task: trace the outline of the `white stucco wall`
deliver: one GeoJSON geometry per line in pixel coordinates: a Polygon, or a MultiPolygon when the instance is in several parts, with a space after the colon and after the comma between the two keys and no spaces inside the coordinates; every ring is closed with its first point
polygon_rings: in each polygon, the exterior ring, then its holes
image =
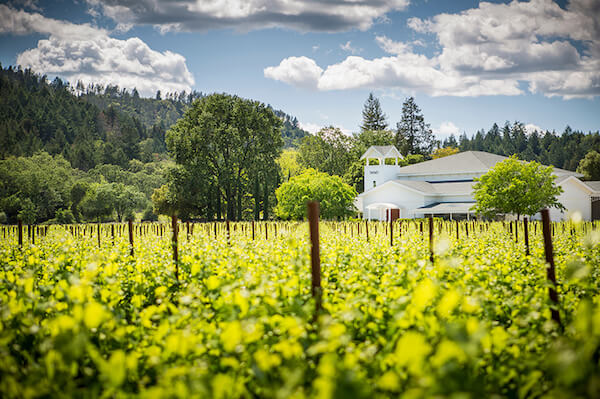
{"type": "Polygon", "coordinates": [[[577,181],[573,179],[569,179],[560,184],[564,191],[558,198],[559,202],[568,210],[562,212],[554,208],[553,207],[550,211],[551,220],[555,221],[566,220],[575,212],[580,212],[583,220],[591,220],[591,197],[589,192],[577,181]]]}
{"type": "MultiPolygon", "coordinates": [[[[435,202],[432,198],[428,198],[418,193],[394,183],[389,182],[369,192],[362,196],[363,212],[363,218],[369,218],[369,213],[367,206],[378,203],[383,203],[394,204],[400,211],[400,218],[411,218],[415,216],[411,211],[416,208],[435,202]]],[[[385,213],[380,213],[376,211],[372,211],[370,217],[373,220],[385,220],[385,213]]]]}
{"type": "Polygon", "coordinates": [[[364,172],[364,191],[368,191],[374,187],[373,181],[377,184],[374,186],[379,186],[388,181],[397,179],[398,172],[401,166],[395,165],[365,165],[364,172]]]}

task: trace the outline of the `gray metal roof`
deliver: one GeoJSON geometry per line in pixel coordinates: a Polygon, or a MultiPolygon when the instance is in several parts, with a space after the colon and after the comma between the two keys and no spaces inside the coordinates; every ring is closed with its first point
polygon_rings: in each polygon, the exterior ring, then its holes
{"type": "Polygon", "coordinates": [[[453,202],[439,202],[421,207],[412,211],[416,213],[429,214],[438,214],[461,213],[475,213],[470,208],[475,205],[475,202],[461,202],[457,203],[453,202]]]}
{"type": "Polygon", "coordinates": [[[472,191],[472,187],[475,182],[454,182],[432,183],[423,181],[407,180],[394,180],[394,182],[413,189],[422,193],[429,194],[449,195],[470,194],[472,191]]]}
{"type": "MultiPolygon", "coordinates": [[[[486,172],[497,163],[507,159],[507,157],[480,151],[466,151],[460,153],[403,167],[399,169],[399,176],[406,175],[420,175],[450,173],[463,173],[486,172]]],[[[554,174],[581,176],[580,174],[558,168],[554,168],[554,174]]]]}
{"type": "Polygon", "coordinates": [[[583,183],[585,184],[594,190],[600,192],[600,181],[584,181],[583,183]]]}

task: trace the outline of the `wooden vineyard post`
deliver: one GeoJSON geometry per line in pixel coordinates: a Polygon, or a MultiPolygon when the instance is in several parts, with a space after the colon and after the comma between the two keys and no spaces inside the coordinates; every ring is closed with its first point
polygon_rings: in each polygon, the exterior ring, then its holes
{"type": "Polygon", "coordinates": [[[369,240],[369,227],[368,220],[365,220],[365,225],[366,237],[368,243],[369,240]]]}
{"type": "Polygon", "coordinates": [[[319,203],[316,201],[311,201],[307,203],[308,211],[308,216],[311,245],[311,266],[312,288],[311,286],[312,295],[315,300],[315,311],[314,320],[316,320],[321,309],[321,279],[320,260],[319,237],[319,203]]]}
{"type": "Polygon", "coordinates": [[[111,235],[112,243],[114,246],[115,232],[114,224],[111,224],[111,235]]]}
{"type": "Polygon", "coordinates": [[[35,244],[35,226],[29,225],[29,228],[31,232],[31,242],[34,246],[35,244]]]}
{"type": "Polygon", "coordinates": [[[265,233],[265,240],[268,241],[268,222],[265,221],[264,225],[265,233]]]}
{"type": "Polygon", "coordinates": [[[255,239],[255,223],[253,219],[251,223],[252,237],[253,242],[255,239]]]}
{"type": "Polygon", "coordinates": [[[129,236],[130,250],[130,254],[132,258],[134,255],[134,250],[133,231],[133,223],[131,219],[129,220],[128,221],[128,230],[129,236]]]}
{"type": "Polygon", "coordinates": [[[23,228],[22,221],[20,218],[18,221],[18,242],[19,248],[22,248],[23,244],[23,228]]]}
{"type": "Polygon", "coordinates": [[[97,226],[97,237],[98,247],[101,248],[101,239],[100,234],[101,236],[101,230],[100,223],[98,223],[97,226]]]}
{"type": "Polygon", "coordinates": [[[529,234],[528,223],[528,219],[526,216],[524,219],[524,239],[526,250],[526,255],[528,256],[530,255],[529,242],[529,234]]]}
{"type": "Polygon", "coordinates": [[[456,236],[458,242],[459,239],[459,223],[460,222],[456,221],[456,236]]]}
{"type": "Polygon", "coordinates": [[[515,242],[518,243],[518,221],[516,221],[514,222],[515,236],[515,242]]]}
{"type": "Polygon", "coordinates": [[[557,282],[556,284],[555,267],[553,255],[553,249],[549,210],[546,208],[541,211],[542,219],[542,223],[546,261],[548,265],[547,270],[547,278],[551,284],[549,288],[549,296],[554,306],[551,310],[552,319],[561,326],[560,315],[558,309],[558,294],[556,290],[557,282]]]}
{"type": "MultiPolygon", "coordinates": [[[[179,277],[178,262],[178,224],[176,215],[172,215],[171,219],[172,231],[172,242],[173,258],[175,265],[175,274],[176,282],[179,282],[178,275],[179,277]]],[[[189,233],[189,223],[188,221],[187,230],[189,233]]]]}
{"type": "Polygon", "coordinates": [[[429,244],[430,260],[433,264],[434,261],[433,246],[433,228],[434,230],[433,222],[433,218],[431,214],[429,217],[429,244]]]}
{"type": "Polygon", "coordinates": [[[393,237],[394,233],[393,228],[393,222],[391,216],[390,219],[389,225],[390,237],[390,246],[394,247],[393,246],[393,237]]]}
{"type": "Polygon", "coordinates": [[[226,224],[227,236],[227,240],[228,246],[230,243],[230,223],[229,219],[226,219],[226,224]]]}

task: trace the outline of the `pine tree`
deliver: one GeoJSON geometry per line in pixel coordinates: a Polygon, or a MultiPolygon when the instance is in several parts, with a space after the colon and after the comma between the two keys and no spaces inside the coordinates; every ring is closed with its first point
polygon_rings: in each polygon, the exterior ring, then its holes
{"type": "Polygon", "coordinates": [[[386,116],[383,112],[379,101],[371,92],[368,98],[365,103],[362,113],[363,119],[363,123],[361,127],[361,131],[378,131],[385,130],[388,125],[386,120],[386,116]]]}
{"type": "Polygon", "coordinates": [[[402,117],[401,121],[397,123],[396,144],[402,154],[418,154],[427,155],[431,153],[435,145],[436,141],[429,124],[426,123],[420,109],[415,102],[413,97],[409,97],[403,104],[402,111],[402,117]]]}

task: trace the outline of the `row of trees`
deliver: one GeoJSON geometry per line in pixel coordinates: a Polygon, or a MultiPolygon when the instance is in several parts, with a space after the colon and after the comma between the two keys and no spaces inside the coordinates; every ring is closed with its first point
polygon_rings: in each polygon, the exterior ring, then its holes
{"type": "Polygon", "coordinates": [[[74,168],[60,155],[53,156],[44,152],[40,152],[31,157],[10,157],[0,161],[0,222],[15,223],[19,217],[26,223],[37,223],[47,221],[66,223],[77,221],[100,221],[122,220],[132,217],[135,212],[145,211],[145,218],[151,219],[157,218],[151,211],[151,196],[154,190],[164,184],[166,171],[173,167],[171,162],[167,161],[144,163],[133,159],[125,169],[117,165],[100,165],[86,172],[74,168]]]}

